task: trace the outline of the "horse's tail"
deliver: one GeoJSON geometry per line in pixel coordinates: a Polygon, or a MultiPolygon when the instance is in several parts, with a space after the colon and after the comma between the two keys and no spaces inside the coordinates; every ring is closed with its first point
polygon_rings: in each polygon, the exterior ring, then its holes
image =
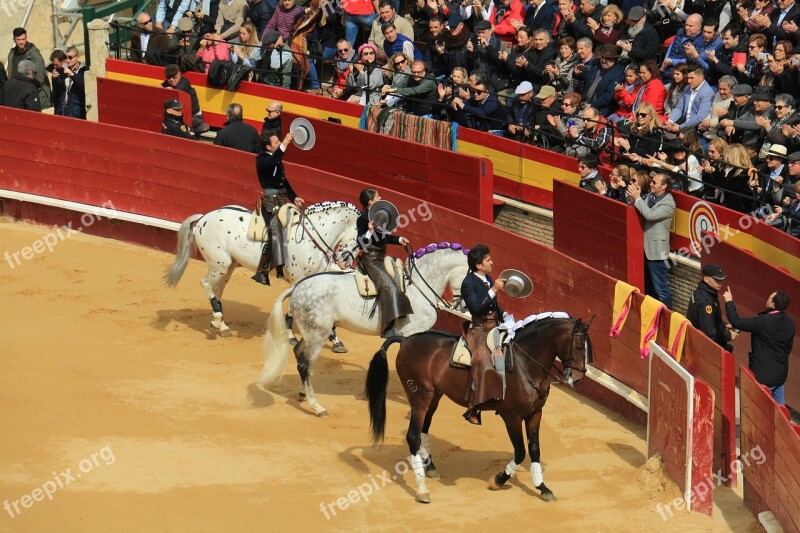
{"type": "Polygon", "coordinates": [[[198,220],[204,216],[203,214],[194,214],[189,217],[182,223],[178,233],[178,241],[175,261],[164,277],[165,283],[170,287],[175,287],[181,278],[185,270],[194,247],[194,241],[192,231],[192,227],[198,220]]]}
{"type": "Polygon", "coordinates": [[[368,371],[365,388],[365,393],[368,399],[370,416],[370,430],[373,443],[382,442],[384,438],[386,415],[385,403],[388,380],[388,371],[387,350],[393,343],[402,342],[403,337],[391,337],[385,341],[381,347],[372,358],[368,371]]]}
{"type": "Polygon", "coordinates": [[[267,331],[264,342],[264,349],[265,357],[264,366],[258,382],[264,385],[270,385],[276,382],[282,375],[289,353],[289,341],[286,329],[286,324],[282,306],[284,301],[293,291],[293,286],[280,294],[275,303],[267,323],[267,331]]]}

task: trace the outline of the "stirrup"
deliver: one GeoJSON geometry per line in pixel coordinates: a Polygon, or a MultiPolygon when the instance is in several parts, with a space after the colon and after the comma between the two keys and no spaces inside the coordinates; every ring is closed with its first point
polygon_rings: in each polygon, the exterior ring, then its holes
{"type": "Polygon", "coordinates": [[[474,425],[482,425],[481,416],[481,411],[473,407],[467,410],[462,416],[470,423],[474,425]]]}
{"type": "Polygon", "coordinates": [[[257,273],[250,278],[258,283],[265,285],[270,285],[268,274],[263,274],[265,273],[258,271],[260,272],[255,272],[257,273]]]}

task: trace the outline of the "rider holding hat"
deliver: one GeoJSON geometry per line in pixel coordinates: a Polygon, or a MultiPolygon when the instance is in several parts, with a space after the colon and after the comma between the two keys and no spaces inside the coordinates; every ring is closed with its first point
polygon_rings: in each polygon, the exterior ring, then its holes
{"type": "Polygon", "coordinates": [[[395,321],[413,313],[410,301],[401,291],[386,271],[384,264],[387,244],[408,245],[408,238],[396,236],[384,231],[377,225],[375,220],[370,220],[370,207],[382,199],[376,189],[368,188],[362,191],[359,196],[360,203],[364,209],[357,220],[358,242],[364,251],[360,259],[361,265],[375,285],[377,292],[377,302],[380,312],[379,316],[382,327],[381,337],[386,338],[403,335],[395,328],[395,321]]]}
{"type": "Polygon", "coordinates": [[[472,424],[481,425],[479,404],[494,399],[485,395],[492,393],[480,387],[486,372],[493,371],[489,350],[486,344],[486,338],[489,331],[499,325],[499,320],[508,314],[498,305],[497,293],[505,287],[506,279],[493,280],[489,274],[492,270],[493,263],[488,246],[477,244],[467,253],[469,272],[463,281],[461,287],[461,297],[473,318],[466,336],[468,346],[472,354],[472,381],[467,411],[463,417],[472,424]]]}
{"type": "Polygon", "coordinates": [[[259,181],[263,190],[262,207],[262,213],[266,224],[269,229],[269,236],[262,249],[262,254],[256,272],[252,279],[260,283],[269,285],[268,275],[271,267],[277,267],[277,277],[283,276],[282,268],[285,263],[283,249],[283,234],[278,221],[274,216],[288,199],[300,208],[305,204],[304,200],[296,195],[286,177],[282,161],[284,153],[293,139],[293,134],[287,133],[282,142],[274,132],[267,132],[260,137],[264,148],[256,157],[256,168],[259,181]]]}

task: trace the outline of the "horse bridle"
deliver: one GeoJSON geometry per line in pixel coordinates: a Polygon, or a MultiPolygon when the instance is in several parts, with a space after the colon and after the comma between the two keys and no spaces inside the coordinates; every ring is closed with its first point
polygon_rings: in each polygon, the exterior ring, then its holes
{"type": "MultiPolygon", "coordinates": [[[[324,254],[329,264],[333,261],[334,255],[335,253],[332,247],[328,245],[324,238],[308,216],[305,213],[305,209],[299,209],[300,213],[300,217],[298,223],[303,230],[303,234],[306,234],[309,238],[314,246],[324,254]],[[306,225],[306,220],[316,234],[319,239],[322,243],[322,245],[316,240],[306,225]]],[[[303,241],[302,233],[299,239],[295,238],[295,243],[298,244],[303,241]]]]}
{"type": "MultiPolygon", "coordinates": [[[[591,321],[582,324],[580,328],[577,327],[579,323],[576,319],[576,327],[577,331],[573,330],[571,337],[572,341],[570,343],[568,363],[559,356],[564,364],[564,370],[561,376],[555,372],[552,365],[548,368],[546,367],[532,356],[513,339],[508,349],[513,353],[515,348],[521,352],[524,356],[542,369],[552,378],[556,381],[565,385],[572,386],[570,381],[573,368],[570,363],[574,360],[573,353],[575,342],[575,337],[583,337],[588,350],[589,339],[588,332],[588,326],[591,321]]],[[[587,352],[587,360],[589,358],[587,352]]]]}
{"type": "MultiPolygon", "coordinates": [[[[433,289],[418,269],[416,262],[416,258],[409,245],[405,245],[407,254],[408,254],[405,267],[405,273],[408,285],[414,285],[412,278],[412,273],[416,271],[423,283],[438,300],[436,303],[427,297],[424,291],[418,289],[419,292],[428,304],[436,310],[438,311],[437,303],[441,304],[448,310],[457,310],[456,306],[445,299],[433,289]]],[[[458,297],[460,300],[460,293],[458,297]]]]}

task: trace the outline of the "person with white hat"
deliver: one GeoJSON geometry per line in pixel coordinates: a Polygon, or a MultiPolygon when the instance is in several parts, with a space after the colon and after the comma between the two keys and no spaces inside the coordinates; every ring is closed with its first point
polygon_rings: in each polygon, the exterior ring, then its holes
{"type": "Polygon", "coordinates": [[[753,191],[758,197],[759,201],[770,206],[780,205],[785,195],[784,187],[787,183],[788,168],[787,161],[787,150],[785,146],[777,144],[772,144],[766,153],[765,158],[765,163],[758,167],[759,173],[751,184],[753,191]]]}
{"type": "Polygon", "coordinates": [[[529,139],[531,132],[529,126],[534,116],[535,109],[533,103],[533,85],[528,81],[522,81],[515,89],[516,98],[513,98],[510,106],[511,120],[506,129],[506,137],[519,141],[524,142],[529,139]]]}

